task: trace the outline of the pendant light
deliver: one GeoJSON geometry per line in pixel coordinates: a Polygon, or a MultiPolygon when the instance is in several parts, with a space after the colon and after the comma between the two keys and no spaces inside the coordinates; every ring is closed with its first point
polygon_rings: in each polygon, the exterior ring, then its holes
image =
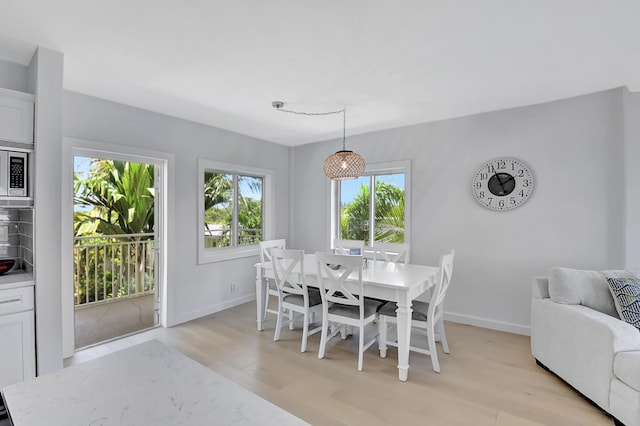
{"type": "Polygon", "coordinates": [[[342,149],[327,157],[324,163],[324,172],[327,177],[333,180],[340,180],[355,179],[361,176],[364,172],[365,166],[365,162],[362,156],[350,150],[346,150],[346,107],[341,110],[317,113],[309,113],[283,109],[284,103],[280,101],[273,101],[272,106],[278,110],[300,115],[310,115],[315,116],[320,115],[343,114],[343,128],[342,149]]]}

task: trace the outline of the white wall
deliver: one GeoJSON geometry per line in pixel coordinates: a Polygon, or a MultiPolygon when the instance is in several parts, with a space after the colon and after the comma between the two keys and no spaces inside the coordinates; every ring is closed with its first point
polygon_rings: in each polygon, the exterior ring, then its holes
{"type": "MultiPolygon", "coordinates": [[[[622,90],[610,91],[532,106],[348,137],[346,146],[363,155],[368,163],[404,160],[412,160],[412,263],[436,264],[440,255],[452,248],[456,250],[453,281],[445,308],[449,318],[457,321],[527,334],[530,321],[530,285],[532,277],[546,274],[550,267],[559,266],[593,269],[621,267],[624,262],[624,232],[623,215],[624,195],[622,110],[622,90]],[[484,161],[501,156],[516,157],[526,162],[532,169],[537,182],[532,198],[520,208],[506,212],[490,211],[476,203],[471,191],[471,178],[484,161]]],[[[293,222],[293,245],[312,251],[327,249],[328,184],[322,170],[323,159],[341,146],[337,140],[298,147],[295,151],[293,222]]]]}
{"type": "MultiPolygon", "coordinates": [[[[202,158],[274,170],[276,210],[275,238],[286,238],[288,233],[289,177],[289,148],[219,129],[67,91],[64,95],[63,108],[63,136],[90,141],[89,145],[94,148],[102,142],[107,149],[118,146],[171,154],[175,164],[171,165],[175,173],[168,178],[173,180],[174,193],[168,195],[173,202],[173,230],[166,236],[171,249],[167,265],[168,283],[168,324],[172,325],[214,312],[255,297],[255,271],[252,265],[257,261],[257,257],[200,265],[196,264],[197,256],[197,196],[199,190],[197,176],[197,159],[202,158]],[[230,283],[236,284],[236,291],[231,294],[230,283]]],[[[71,173],[71,169],[62,172],[71,173]]]]}

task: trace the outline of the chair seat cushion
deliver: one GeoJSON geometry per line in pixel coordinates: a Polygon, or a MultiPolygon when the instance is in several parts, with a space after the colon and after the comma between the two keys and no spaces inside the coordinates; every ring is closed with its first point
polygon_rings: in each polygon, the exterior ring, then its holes
{"type": "MultiPolygon", "coordinates": [[[[412,320],[427,322],[427,314],[429,306],[429,303],[415,300],[412,303],[412,320]]],[[[396,312],[397,306],[396,302],[390,302],[385,303],[378,311],[379,315],[382,315],[392,317],[397,317],[396,312]]]]}
{"type": "MultiPolygon", "coordinates": [[[[339,304],[335,304],[330,306],[328,310],[329,314],[332,314],[356,319],[360,318],[359,310],[359,306],[351,306],[339,304]]],[[[376,313],[378,310],[382,303],[378,301],[374,300],[364,299],[364,319],[376,313]]]]}
{"type": "MultiPolygon", "coordinates": [[[[308,288],[309,300],[309,307],[313,306],[320,305],[322,302],[320,293],[318,289],[312,288],[308,288]]],[[[284,302],[300,306],[304,306],[304,300],[302,295],[292,294],[288,294],[283,297],[284,302]]]]}

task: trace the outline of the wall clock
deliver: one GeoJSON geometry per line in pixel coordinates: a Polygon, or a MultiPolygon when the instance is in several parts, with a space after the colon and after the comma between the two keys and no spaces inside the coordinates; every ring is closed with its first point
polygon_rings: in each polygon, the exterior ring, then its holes
{"type": "Polygon", "coordinates": [[[472,189],[476,199],[483,206],[490,209],[500,211],[505,211],[518,207],[528,200],[532,193],[534,185],[533,175],[530,168],[523,162],[517,159],[511,158],[498,158],[487,162],[476,173],[473,178],[472,185],[472,189]]]}

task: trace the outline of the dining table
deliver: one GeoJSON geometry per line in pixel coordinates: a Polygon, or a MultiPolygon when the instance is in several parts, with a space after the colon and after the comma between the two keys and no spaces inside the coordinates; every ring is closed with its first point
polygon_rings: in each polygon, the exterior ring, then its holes
{"type": "MultiPolygon", "coordinates": [[[[368,259],[362,269],[363,288],[364,296],[384,300],[396,302],[397,306],[398,372],[398,379],[405,382],[408,377],[412,311],[412,303],[415,298],[427,291],[435,284],[439,269],[438,267],[406,263],[397,263],[368,259]]],[[[264,321],[265,297],[267,297],[267,279],[274,279],[272,262],[260,262],[255,264],[256,270],[256,287],[257,327],[260,331],[264,330],[264,321]]],[[[316,259],[314,254],[305,254],[303,264],[306,285],[318,288],[316,259]]],[[[359,288],[356,275],[352,274],[347,280],[345,284],[353,283],[353,287],[348,289],[358,294],[359,288]]]]}

